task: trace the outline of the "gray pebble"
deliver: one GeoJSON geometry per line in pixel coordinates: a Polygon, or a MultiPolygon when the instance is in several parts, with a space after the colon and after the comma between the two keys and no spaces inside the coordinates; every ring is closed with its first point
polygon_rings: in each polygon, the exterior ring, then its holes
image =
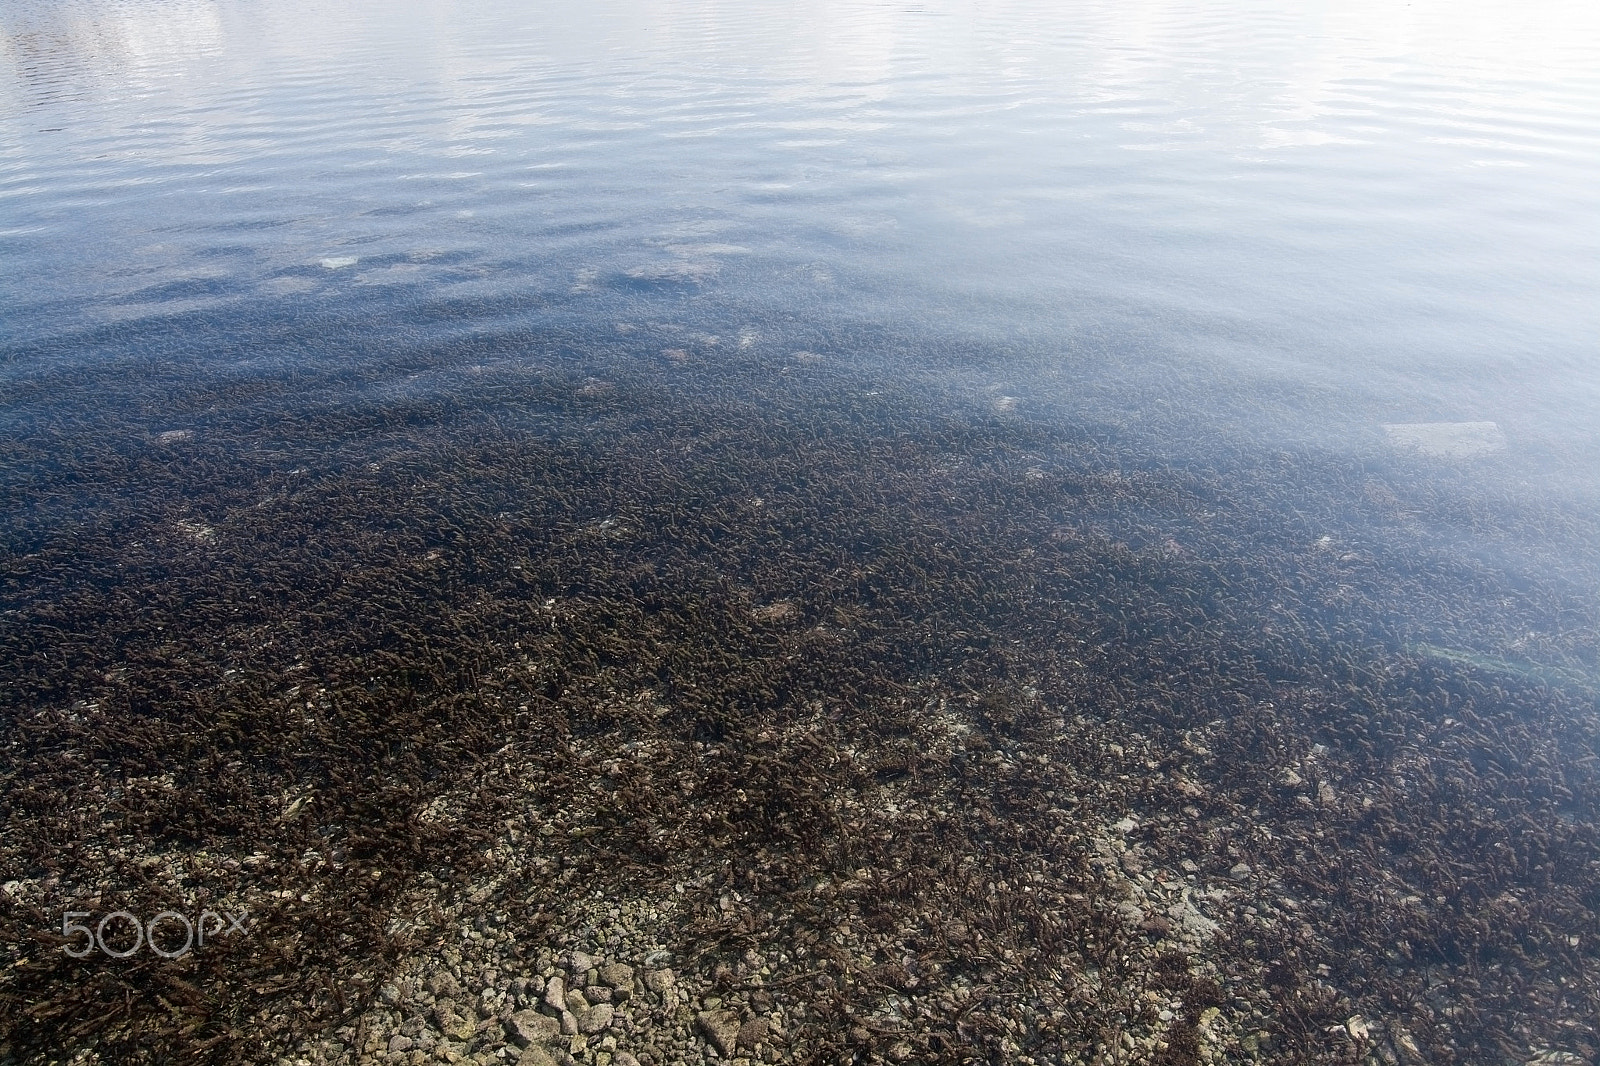
{"type": "Polygon", "coordinates": [[[610,1004],[603,1003],[591,1007],[584,1011],[578,1018],[578,1027],[583,1034],[592,1034],[601,1032],[610,1027],[613,1016],[613,1009],[610,1004]]]}
{"type": "Polygon", "coordinates": [[[428,990],[435,997],[439,999],[455,999],[460,997],[460,987],[455,978],[446,970],[440,969],[431,976],[428,982],[428,990]]]}
{"type": "Polygon", "coordinates": [[[544,1003],[557,1012],[564,1011],[566,1007],[566,992],[564,979],[558,974],[550,978],[546,985],[544,996],[544,1003]]]}
{"type": "Polygon", "coordinates": [[[521,1051],[520,1056],[517,1060],[517,1066],[556,1066],[556,1061],[545,1048],[538,1045],[531,1045],[521,1051]]]}
{"type": "Polygon", "coordinates": [[[506,1021],[505,1026],[509,1039],[520,1048],[536,1044],[545,1044],[555,1039],[560,1033],[560,1022],[529,1009],[516,1012],[506,1021]]]}
{"type": "Polygon", "coordinates": [[[696,1017],[697,1024],[701,1031],[723,1057],[731,1057],[734,1052],[741,1027],[736,1015],[729,1010],[709,1010],[700,1012],[696,1017]]]}

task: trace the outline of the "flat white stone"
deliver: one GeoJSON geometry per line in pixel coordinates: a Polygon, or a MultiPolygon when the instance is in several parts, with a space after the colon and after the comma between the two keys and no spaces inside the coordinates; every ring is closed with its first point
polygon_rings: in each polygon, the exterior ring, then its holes
{"type": "Polygon", "coordinates": [[[1185,899],[1171,906],[1168,911],[1169,917],[1187,937],[1197,941],[1204,941],[1214,935],[1219,929],[1219,924],[1202,914],[1189,900],[1185,899]]]}
{"type": "Polygon", "coordinates": [[[1505,438],[1495,422],[1468,422],[1446,423],[1425,423],[1384,424],[1383,428],[1391,444],[1397,447],[1413,448],[1425,455],[1442,458],[1470,458],[1496,453],[1505,447],[1505,438]]]}

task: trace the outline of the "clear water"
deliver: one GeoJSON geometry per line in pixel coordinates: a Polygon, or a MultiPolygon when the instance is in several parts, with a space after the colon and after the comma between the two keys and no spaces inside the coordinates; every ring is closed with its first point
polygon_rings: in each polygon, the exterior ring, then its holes
{"type": "Polygon", "coordinates": [[[1493,423],[1499,452],[1405,468],[1418,498],[1434,476],[1502,499],[1513,526],[1453,525],[1449,505],[1417,504],[1450,550],[1539,581],[1557,574],[1577,601],[1600,603],[1591,527],[1600,504],[1600,12],[1585,3],[1230,3],[597,5],[186,0],[0,1],[0,423],[25,436],[66,416],[151,438],[248,415],[248,381],[308,372],[305,402],[380,406],[448,391],[463,371],[536,360],[555,335],[568,362],[641,329],[660,340],[633,347],[689,353],[681,379],[731,353],[762,352],[780,373],[807,373],[807,351],[859,389],[911,379],[955,407],[1066,428],[1089,423],[1140,434],[1144,456],[1207,464],[1217,447],[1305,447],[1361,465],[1410,460],[1385,436],[1385,423],[1493,423]],[[65,385],[94,365],[128,365],[127,389],[65,385]],[[160,396],[192,386],[213,400],[164,406],[160,396]]]}
{"type": "Polygon", "coordinates": [[[1006,346],[972,384],[1043,401],[1062,370],[1129,382],[1134,409],[1157,393],[1259,431],[1268,424],[1327,443],[1372,440],[1379,422],[1487,421],[1585,483],[1600,409],[1600,10],[1581,2],[1285,5],[1252,2],[673,4],[254,2],[240,0],[6,0],[0,7],[0,292],[8,341],[56,338],[58,354],[92,357],[85,331],[178,313],[240,323],[261,312],[336,304],[368,316],[372,329],[411,329],[446,302],[477,303],[468,331],[513,328],[520,316],[637,314],[650,297],[737,308],[768,343],[784,343],[770,318],[839,318],[911,326],[960,342],[1006,346]],[[1227,384],[1190,393],[1173,382],[1174,365],[1227,384]]]}
{"type": "MultiPolygon", "coordinates": [[[[1250,671],[1285,647],[1381,649],[1381,669],[1328,673],[1327,713],[1393,706],[1386,669],[1409,655],[1415,677],[1463,676],[1553,723],[1541,749],[1500,732],[1506,763],[1534,760],[1536,781],[1493,778],[1495,825],[1524,840],[1523,803],[1560,764],[1569,817],[1592,839],[1600,682],[1600,6],[1588,0],[1097,0],[718,2],[447,0],[0,0],[0,653],[0,709],[122,705],[123,658],[165,685],[173,708],[245,671],[275,696],[307,647],[354,660],[392,624],[525,605],[514,559],[531,544],[627,556],[629,500],[665,543],[687,510],[651,497],[662,484],[704,487],[709,518],[778,556],[759,506],[869,499],[883,557],[892,555],[883,483],[838,493],[796,395],[840,421],[895,417],[904,441],[963,417],[988,428],[915,468],[916,501],[983,501],[1019,567],[1054,536],[1132,548],[1095,591],[1123,617],[1161,608],[1165,569],[1229,585],[1213,604],[1250,671]],[[570,513],[527,505],[542,484],[498,433],[531,424],[578,452],[609,434],[651,448],[633,484],[581,485],[570,513]],[[804,484],[756,487],[681,459],[709,424],[733,457],[771,458],[738,434],[738,412],[770,403],[804,484]],[[702,386],[715,414],[651,436],[576,386],[630,358],[653,367],[616,394],[650,399],[644,422],[702,386]],[[1470,423],[1486,454],[1414,455],[1392,423],[1470,423]],[[1040,501],[1056,441],[1089,439],[1076,496],[1040,501]],[[818,388],[760,391],[764,370],[818,388]],[[442,438],[465,425],[477,436],[457,455],[442,438]]],[[[851,522],[834,530],[789,529],[826,600],[865,597],[864,570],[845,580],[851,522]]],[[[704,580],[789,611],[814,591],[771,558],[742,575],[726,548],[704,580]]],[[[1593,918],[1594,865],[1548,861],[1505,876],[1593,918]]],[[[1595,988],[1593,938],[1586,932],[1538,987],[1595,988]]],[[[1400,753],[1370,785],[1409,817],[1422,777],[1400,753]]],[[[1547,1034],[1591,1016],[1538,992],[1547,1034]]],[[[851,441],[891,481],[917,464],[851,441]]],[[[1053,618],[1027,634],[1042,658],[1057,653],[1053,618]]],[[[1131,681],[1170,700],[1159,661],[1131,681]]],[[[1341,869],[1360,841],[1330,838],[1327,866],[1341,869]]],[[[1463,711],[1408,703],[1402,723],[1463,711]]],[[[1356,725],[1320,737],[1373,750],[1356,725]]],[[[1464,751],[1420,728],[1404,744],[1464,751]]],[[[956,519],[961,546],[992,542],[956,519]]],[[[1394,939],[1373,918],[1375,953],[1394,939]]],[[[1505,1032],[1527,1011],[1502,1005],[1505,1032]]]]}

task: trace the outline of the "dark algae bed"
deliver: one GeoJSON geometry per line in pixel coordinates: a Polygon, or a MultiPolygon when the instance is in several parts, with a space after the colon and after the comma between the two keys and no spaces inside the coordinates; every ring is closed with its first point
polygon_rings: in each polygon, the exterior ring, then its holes
{"type": "Polygon", "coordinates": [[[209,351],[240,344],[192,323],[140,326],[162,357],[70,359],[44,345],[8,353],[0,620],[3,729],[0,1059],[6,1062],[855,1062],[1580,1064],[1600,1050],[1600,737],[1592,511],[1498,495],[1483,477],[1498,459],[1453,464],[1366,447],[1344,455],[1240,440],[1166,405],[1139,419],[1046,418],[887,367],[917,341],[867,327],[721,332],[645,321],[370,346],[288,322],[249,365],[212,364],[209,351]],[[248,918],[183,956],[67,954],[62,915],[210,911],[248,918]]]}

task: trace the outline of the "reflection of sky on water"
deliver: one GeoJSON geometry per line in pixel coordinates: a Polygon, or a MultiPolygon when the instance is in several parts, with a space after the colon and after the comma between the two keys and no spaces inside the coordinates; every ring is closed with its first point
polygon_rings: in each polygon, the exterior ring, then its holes
{"type": "Polygon", "coordinates": [[[1289,12],[1274,4],[1197,4],[1187,0],[1139,3],[890,5],[858,2],[787,5],[619,3],[579,11],[561,4],[316,2],[232,3],[222,0],[83,0],[49,3],[9,0],[0,11],[1,92],[8,109],[66,98],[118,101],[167,79],[237,79],[245,84],[291,71],[301,83],[341,74],[362,85],[429,86],[461,100],[481,99],[482,89],[561,69],[595,82],[634,78],[638,89],[655,77],[682,75],[790,83],[775,99],[794,99],[826,87],[857,90],[865,101],[886,95],[884,84],[918,75],[946,92],[1058,91],[1089,101],[1143,96],[1179,100],[1233,125],[1316,118],[1349,97],[1349,87],[1398,75],[1463,82],[1468,98],[1536,101],[1541,112],[1564,97],[1574,116],[1593,113],[1600,9],[1581,3],[1349,3],[1289,12]]]}
{"type": "Polygon", "coordinates": [[[1599,405],[1600,236],[1579,224],[1599,209],[1600,9],[1574,3],[1353,3],[1290,11],[1264,3],[880,3],[554,5],[205,0],[103,0],[62,4],[8,0],[0,9],[0,251],[17,267],[0,287],[24,328],[50,330],[258,299],[487,297],[516,291],[578,296],[676,286],[1064,345],[1112,335],[1117,359],[1193,356],[1344,390],[1370,421],[1492,420],[1580,432],[1599,405]]]}

